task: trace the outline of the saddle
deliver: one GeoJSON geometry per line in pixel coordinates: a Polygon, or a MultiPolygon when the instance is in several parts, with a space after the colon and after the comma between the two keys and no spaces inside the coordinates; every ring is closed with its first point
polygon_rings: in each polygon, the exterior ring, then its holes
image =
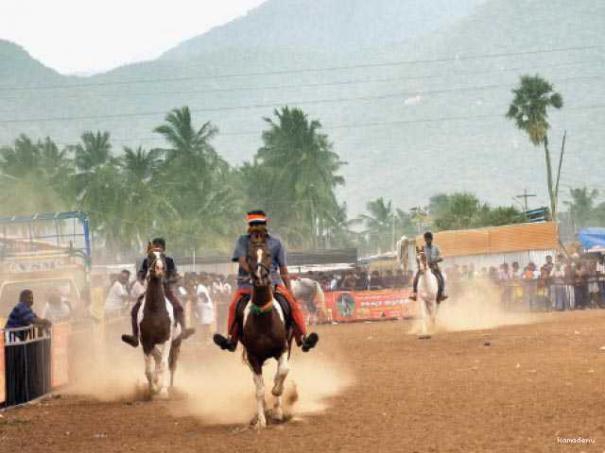
{"type": "MultiPolygon", "coordinates": [[[[290,305],[287,300],[283,295],[276,291],[274,294],[275,299],[279,304],[281,308],[284,315],[285,324],[286,330],[290,330],[293,322],[292,317],[292,313],[290,305]]],[[[239,331],[243,333],[243,324],[244,314],[245,308],[249,301],[250,301],[251,295],[245,293],[239,300],[236,307],[236,321],[238,324],[239,331]]]]}

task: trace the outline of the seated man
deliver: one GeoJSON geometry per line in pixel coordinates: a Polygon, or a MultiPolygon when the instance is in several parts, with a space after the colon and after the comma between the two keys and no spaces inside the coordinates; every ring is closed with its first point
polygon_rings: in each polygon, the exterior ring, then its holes
{"type": "MultiPolygon", "coordinates": [[[[428,266],[430,267],[438,282],[438,287],[437,302],[441,302],[449,297],[445,293],[444,279],[438,264],[444,260],[441,256],[439,247],[433,244],[433,234],[429,231],[424,234],[425,243],[424,250],[426,257],[428,266]]],[[[420,269],[414,277],[413,286],[413,293],[410,297],[410,299],[415,300],[417,299],[417,290],[420,273],[420,269]]]]}
{"type": "MultiPolygon", "coordinates": [[[[172,305],[174,310],[174,315],[177,323],[181,326],[182,332],[181,336],[184,340],[193,334],[196,330],[186,328],[184,310],[180,302],[173,292],[171,286],[175,282],[178,277],[176,266],[173,259],[169,256],[165,256],[166,266],[166,276],[164,288],[165,295],[172,305]]],[[[138,312],[144,297],[143,293],[133,307],[131,311],[132,335],[122,335],[122,340],[134,347],[139,346],[138,312]]],[[[146,256],[137,274],[138,279],[142,282],[146,279],[149,265],[146,256]]],[[[152,247],[158,251],[164,253],[166,248],[166,244],[164,238],[157,238],[152,241],[152,247]]]]}
{"type": "Polygon", "coordinates": [[[219,334],[214,335],[214,342],[224,350],[235,351],[239,338],[239,327],[236,318],[237,306],[242,297],[252,294],[252,289],[250,281],[250,269],[246,260],[249,242],[253,239],[262,238],[266,241],[272,257],[271,272],[271,279],[276,288],[276,292],[284,297],[290,305],[292,317],[294,334],[297,345],[301,346],[303,351],[307,352],[317,344],[318,336],[314,332],[306,337],[306,328],[303,314],[298,304],[291,292],[290,281],[285,256],[285,249],[280,240],[268,234],[266,214],[262,211],[250,211],[247,216],[248,228],[248,234],[238,238],[232,260],[239,263],[238,280],[238,289],[235,293],[230,304],[227,328],[230,338],[226,338],[219,334]]]}

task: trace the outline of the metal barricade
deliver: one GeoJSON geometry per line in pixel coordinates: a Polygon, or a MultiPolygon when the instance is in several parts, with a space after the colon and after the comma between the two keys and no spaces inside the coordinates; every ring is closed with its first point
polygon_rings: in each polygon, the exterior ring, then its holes
{"type": "Polygon", "coordinates": [[[6,395],[6,406],[18,405],[40,397],[51,391],[51,335],[50,330],[32,326],[22,328],[6,329],[4,333],[4,344],[6,395]]]}

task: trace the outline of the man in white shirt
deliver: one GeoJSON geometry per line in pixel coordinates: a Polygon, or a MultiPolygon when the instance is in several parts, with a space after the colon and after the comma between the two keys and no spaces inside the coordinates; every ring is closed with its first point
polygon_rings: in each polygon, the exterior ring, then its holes
{"type": "Polygon", "coordinates": [[[105,313],[119,313],[126,305],[130,297],[126,286],[130,277],[130,272],[127,270],[122,270],[118,278],[111,287],[106,298],[105,307],[105,313]]]}

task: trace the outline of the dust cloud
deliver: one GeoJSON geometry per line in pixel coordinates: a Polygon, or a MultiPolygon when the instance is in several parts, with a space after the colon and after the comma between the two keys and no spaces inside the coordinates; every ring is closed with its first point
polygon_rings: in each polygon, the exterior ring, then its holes
{"type": "MultiPolygon", "coordinates": [[[[255,411],[254,386],[250,369],[243,361],[240,346],[237,352],[232,354],[221,351],[214,347],[195,343],[195,336],[183,345],[177,371],[175,375],[175,388],[166,406],[173,416],[193,416],[208,424],[233,424],[249,422],[255,411]]],[[[123,402],[143,401],[148,399],[142,352],[121,342],[117,330],[110,332],[83,332],[88,342],[76,341],[71,351],[74,357],[71,373],[71,385],[65,390],[66,394],[83,396],[106,402],[123,402]]],[[[319,348],[308,355],[293,349],[284,397],[285,412],[295,417],[319,413],[329,409],[331,400],[352,384],[354,379],[344,360],[338,360],[345,354],[339,354],[337,346],[325,344],[326,348],[319,348]]],[[[277,364],[271,359],[264,367],[263,374],[265,382],[267,407],[272,408],[273,398],[270,393],[277,364]]]]}
{"type": "MultiPolygon", "coordinates": [[[[439,306],[436,321],[436,332],[449,332],[490,329],[510,325],[519,325],[533,323],[539,321],[539,315],[523,311],[519,308],[515,309],[508,309],[503,306],[501,300],[501,290],[494,285],[483,281],[476,281],[471,285],[458,291],[439,306]]],[[[418,334],[420,330],[419,322],[415,322],[410,330],[410,334],[418,334]]]]}

